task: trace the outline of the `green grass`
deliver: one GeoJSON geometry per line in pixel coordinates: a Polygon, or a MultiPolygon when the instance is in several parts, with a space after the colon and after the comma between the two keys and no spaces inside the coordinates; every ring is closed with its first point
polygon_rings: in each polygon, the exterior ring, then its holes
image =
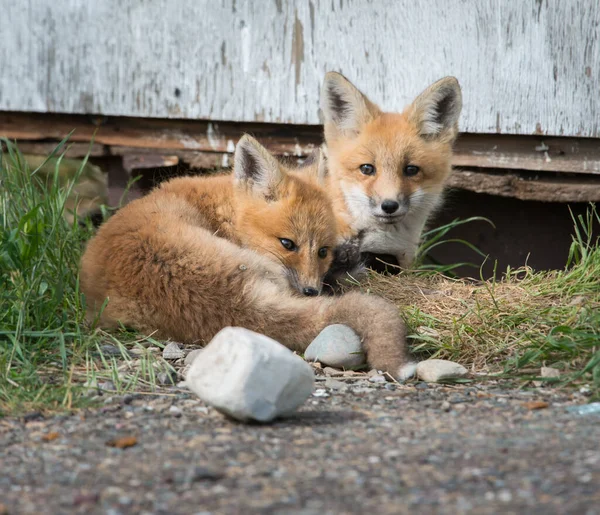
{"type": "MultiPolygon", "coordinates": [[[[161,342],[124,331],[109,333],[90,329],[85,320],[85,302],[78,285],[78,266],[85,242],[93,232],[92,226],[66,221],[64,213],[75,182],[86,166],[85,159],[72,181],[60,181],[61,156],[56,152],[44,166],[54,165],[54,174],[40,174],[41,167],[31,169],[12,143],[3,141],[6,150],[1,154],[0,174],[0,416],[24,414],[29,411],[52,411],[78,408],[88,404],[95,389],[84,386],[110,381],[116,392],[156,390],[156,374],[170,367],[160,357],[161,342]],[[107,344],[135,351],[133,357],[116,358],[100,353],[100,347],[107,344]]],[[[483,373],[518,374],[526,380],[537,376],[541,365],[555,366],[564,372],[558,384],[588,383],[596,396],[600,394],[600,251],[597,240],[591,232],[592,221],[600,217],[594,207],[590,207],[587,218],[576,219],[574,238],[568,263],[564,271],[535,273],[531,269],[507,270],[502,280],[475,283],[448,277],[453,268],[422,261],[418,271],[398,276],[372,275],[365,287],[380,293],[400,306],[412,331],[412,346],[420,355],[450,358],[483,373]]],[[[451,231],[456,225],[474,220],[458,221],[430,232],[422,249],[423,253],[451,238],[451,231]]]]}
{"type": "Polygon", "coordinates": [[[594,398],[600,397],[600,247],[598,237],[592,234],[593,222],[600,223],[600,215],[594,205],[590,205],[586,216],[574,219],[574,234],[568,261],[564,270],[536,272],[526,267],[515,270],[508,269],[500,280],[478,281],[458,280],[433,273],[431,265],[397,276],[372,275],[366,287],[400,305],[412,334],[413,349],[421,355],[455,360],[479,372],[513,377],[517,374],[526,380],[540,380],[540,367],[547,366],[558,368],[562,374],[560,379],[543,379],[560,385],[588,383],[594,398]]]}
{"type": "Polygon", "coordinates": [[[78,266],[85,242],[92,234],[92,226],[66,222],[65,206],[75,183],[85,168],[87,159],[83,160],[73,179],[66,184],[60,177],[61,155],[51,155],[46,163],[35,169],[30,169],[23,157],[9,141],[2,141],[6,150],[0,158],[0,415],[37,410],[53,410],[85,405],[89,400],[89,390],[82,386],[89,379],[111,379],[120,391],[137,387],[142,383],[152,386],[156,370],[162,366],[145,347],[161,345],[149,339],[138,341],[135,335],[125,333],[114,335],[88,330],[85,320],[85,304],[78,285],[78,266]],[[116,360],[100,355],[99,346],[107,343],[139,346],[140,370],[118,374],[116,360]],[[54,175],[50,177],[40,172],[43,165],[46,170],[49,162],[54,164],[54,175]]]}

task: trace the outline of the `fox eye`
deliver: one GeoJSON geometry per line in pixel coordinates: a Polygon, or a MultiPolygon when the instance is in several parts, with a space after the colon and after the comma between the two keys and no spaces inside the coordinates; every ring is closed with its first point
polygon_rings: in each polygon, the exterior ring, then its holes
{"type": "Polygon", "coordinates": [[[284,248],[290,251],[294,251],[297,250],[297,245],[292,240],[284,238],[280,238],[279,240],[284,248]]]}
{"type": "Polygon", "coordinates": [[[318,250],[318,254],[319,258],[323,259],[327,257],[328,253],[328,249],[327,247],[323,247],[318,250]]]}
{"type": "Polygon", "coordinates": [[[419,173],[420,169],[418,166],[414,165],[407,165],[404,169],[404,175],[409,177],[417,175],[419,173]]]}
{"type": "Polygon", "coordinates": [[[362,164],[359,168],[362,174],[369,176],[374,175],[376,172],[374,165],[370,164],[362,164]]]}

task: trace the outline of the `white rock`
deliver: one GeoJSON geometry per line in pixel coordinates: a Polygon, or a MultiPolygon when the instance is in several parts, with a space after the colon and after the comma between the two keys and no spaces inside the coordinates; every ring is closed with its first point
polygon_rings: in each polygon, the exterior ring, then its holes
{"type": "Polygon", "coordinates": [[[192,364],[186,378],[187,387],[208,404],[213,406],[218,410],[236,419],[244,421],[251,420],[266,422],[293,412],[311,395],[314,384],[314,374],[310,365],[281,344],[263,335],[241,328],[227,327],[220,331],[202,351],[202,359],[196,359],[192,364]]]}
{"type": "Polygon", "coordinates": [[[360,366],[365,363],[365,356],[362,348],[360,339],[356,333],[348,326],[340,324],[335,324],[327,327],[318,335],[308,347],[305,352],[304,357],[307,361],[318,361],[331,367],[348,369],[360,366]]]}
{"type": "Polygon", "coordinates": [[[560,377],[561,373],[558,369],[550,367],[541,367],[540,373],[542,378],[556,378],[560,377]]]}
{"type": "Polygon", "coordinates": [[[200,354],[203,350],[204,349],[197,349],[190,351],[185,358],[184,363],[186,365],[191,365],[194,361],[200,354]]]}
{"type": "Polygon", "coordinates": [[[459,364],[451,361],[436,359],[430,359],[418,363],[416,370],[417,376],[422,380],[428,382],[438,382],[442,380],[461,377],[467,374],[467,369],[459,364]]]}
{"type": "Polygon", "coordinates": [[[185,355],[184,351],[180,347],[176,342],[171,342],[164,347],[162,354],[163,359],[168,360],[175,360],[183,358],[185,355]]]}
{"type": "Polygon", "coordinates": [[[370,377],[369,376],[369,381],[373,383],[386,383],[387,381],[385,377],[385,376],[377,374],[370,377]]]}

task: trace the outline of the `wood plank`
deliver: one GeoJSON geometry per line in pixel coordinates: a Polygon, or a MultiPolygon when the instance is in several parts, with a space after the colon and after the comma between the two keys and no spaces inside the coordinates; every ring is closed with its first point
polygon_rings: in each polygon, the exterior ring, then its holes
{"type": "MultiPolygon", "coordinates": [[[[12,139],[25,140],[23,144],[32,145],[31,140],[60,140],[75,128],[71,141],[88,143],[95,134],[95,143],[109,146],[112,154],[124,155],[137,149],[179,156],[195,167],[229,166],[227,154],[232,154],[236,143],[243,133],[251,133],[277,155],[306,156],[322,141],[322,130],[320,126],[303,126],[276,124],[247,124],[243,123],[144,119],[121,117],[98,118],[76,115],[50,115],[22,113],[0,113],[0,135],[12,139]],[[204,157],[205,152],[218,154],[204,157]]],[[[538,136],[518,136],[471,134],[461,134],[456,144],[453,166],[591,174],[600,174],[600,139],[576,138],[550,138],[538,136]]],[[[54,143],[43,142],[49,150],[54,143]]],[[[74,147],[81,152],[85,146],[74,147]]]]}
{"type": "MultiPolygon", "coordinates": [[[[164,155],[170,158],[175,158],[187,164],[192,168],[205,169],[229,168],[233,162],[233,154],[222,152],[188,151],[186,150],[166,150],[164,155]]],[[[110,151],[111,155],[117,156],[121,156],[125,159],[131,155],[137,158],[145,156],[158,156],[160,151],[155,149],[131,147],[111,146],[110,151]]]]}
{"type": "Polygon", "coordinates": [[[554,171],[591,174],[600,173],[600,139],[536,137],[484,135],[462,134],[457,141],[454,150],[453,166],[472,166],[488,168],[495,168],[516,169],[538,171],[554,171]]]}
{"type": "Polygon", "coordinates": [[[140,169],[158,168],[176,166],[179,162],[179,157],[171,155],[162,155],[154,153],[140,154],[131,153],[123,156],[122,165],[125,170],[129,172],[133,170],[140,169]]]}
{"type": "Polygon", "coordinates": [[[464,132],[600,137],[600,3],[596,0],[427,0],[333,0],[329,1],[151,0],[31,0],[2,2],[3,33],[0,48],[0,110],[117,115],[125,116],[305,124],[318,124],[319,90],[326,70],[340,70],[386,110],[400,110],[426,86],[445,75],[457,75],[463,87],[465,105],[459,126],[464,132]]]}
{"type": "Polygon", "coordinates": [[[75,115],[45,115],[13,112],[0,114],[0,135],[11,139],[26,140],[61,139],[74,130],[71,141],[82,142],[94,141],[105,145],[170,150],[184,150],[232,153],[239,138],[245,133],[249,133],[256,137],[268,148],[277,154],[302,156],[310,154],[321,141],[322,128],[316,126],[297,126],[277,124],[259,124],[255,123],[241,124],[229,122],[184,121],[130,118],[126,117],[94,118],[75,115]]]}
{"type": "Polygon", "coordinates": [[[559,176],[555,177],[527,178],[515,173],[492,173],[479,170],[454,170],[447,183],[448,188],[457,188],[476,192],[516,198],[522,200],[531,200],[551,202],[600,202],[600,181],[594,177],[583,177],[579,176],[571,177],[559,176]]]}

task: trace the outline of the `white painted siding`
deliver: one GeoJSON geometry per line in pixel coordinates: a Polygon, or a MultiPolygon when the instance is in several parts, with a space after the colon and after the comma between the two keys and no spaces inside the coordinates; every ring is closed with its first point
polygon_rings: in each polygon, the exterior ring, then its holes
{"type": "Polygon", "coordinates": [[[388,110],[400,109],[425,86],[444,75],[457,75],[463,87],[465,107],[461,122],[462,131],[483,133],[540,134],[600,137],[600,2],[594,0],[157,0],[0,0],[0,110],[73,113],[266,122],[318,123],[319,85],[326,70],[339,70],[388,110]]]}

